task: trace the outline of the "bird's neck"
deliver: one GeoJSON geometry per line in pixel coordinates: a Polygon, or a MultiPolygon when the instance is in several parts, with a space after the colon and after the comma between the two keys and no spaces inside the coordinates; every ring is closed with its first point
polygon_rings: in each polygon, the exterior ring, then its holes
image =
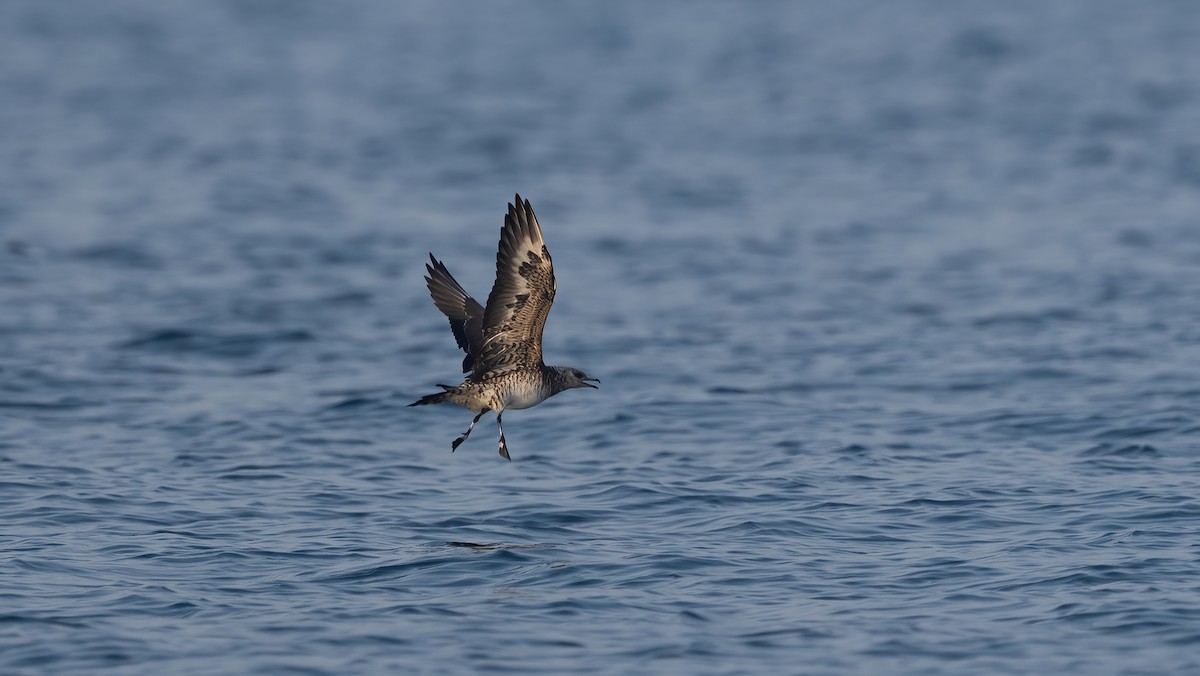
{"type": "Polygon", "coordinates": [[[567,379],[564,373],[559,367],[542,365],[541,370],[545,375],[548,382],[552,384],[552,389],[556,392],[567,389],[567,379]]]}

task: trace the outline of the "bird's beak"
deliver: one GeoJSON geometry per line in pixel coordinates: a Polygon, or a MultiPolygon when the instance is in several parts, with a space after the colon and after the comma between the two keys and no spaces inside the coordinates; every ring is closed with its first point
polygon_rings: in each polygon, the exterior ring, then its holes
{"type": "Polygon", "coordinates": [[[596,385],[592,385],[589,381],[593,381],[599,384],[600,380],[596,378],[585,378],[581,379],[585,386],[590,387],[594,389],[598,389],[596,385]]]}

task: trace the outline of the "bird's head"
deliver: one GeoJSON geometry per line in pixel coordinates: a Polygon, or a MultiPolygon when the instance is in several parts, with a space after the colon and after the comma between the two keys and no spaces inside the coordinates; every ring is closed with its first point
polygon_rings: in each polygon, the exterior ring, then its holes
{"type": "Polygon", "coordinates": [[[566,389],[574,388],[587,387],[598,389],[596,385],[591,383],[600,383],[599,379],[590,377],[584,372],[576,368],[564,366],[553,367],[561,376],[566,389]]]}

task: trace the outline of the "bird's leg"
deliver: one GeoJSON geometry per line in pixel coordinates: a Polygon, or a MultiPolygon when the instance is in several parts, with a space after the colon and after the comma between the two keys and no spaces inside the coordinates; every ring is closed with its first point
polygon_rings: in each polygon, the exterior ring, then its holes
{"type": "Polygon", "coordinates": [[[502,425],[502,411],[498,413],[497,421],[499,432],[499,454],[507,460],[511,461],[511,458],[508,449],[502,425]]]}
{"type": "Polygon", "coordinates": [[[476,424],[487,411],[486,409],[477,415],[476,415],[470,424],[467,430],[452,442],[452,453],[456,450],[458,446],[466,440],[476,424]]]}

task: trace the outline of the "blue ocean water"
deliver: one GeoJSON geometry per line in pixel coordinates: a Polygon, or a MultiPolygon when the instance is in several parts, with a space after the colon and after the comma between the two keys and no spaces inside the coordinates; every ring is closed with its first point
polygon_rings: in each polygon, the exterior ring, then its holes
{"type": "Polygon", "coordinates": [[[1200,671],[1200,50],[1200,8],[1189,2],[595,3],[218,0],[202,3],[4,1],[0,17],[0,674],[737,673],[1183,673],[1200,671]],[[449,445],[471,419],[464,409],[405,405],[457,375],[461,356],[422,283],[425,252],[434,251],[477,298],[487,297],[504,204],[518,190],[536,206],[558,271],[558,297],[545,335],[547,362],[578,365],[604,382],[505,417],[513,463],[500,459],[490,416],[455,454],[449,445]]]}

